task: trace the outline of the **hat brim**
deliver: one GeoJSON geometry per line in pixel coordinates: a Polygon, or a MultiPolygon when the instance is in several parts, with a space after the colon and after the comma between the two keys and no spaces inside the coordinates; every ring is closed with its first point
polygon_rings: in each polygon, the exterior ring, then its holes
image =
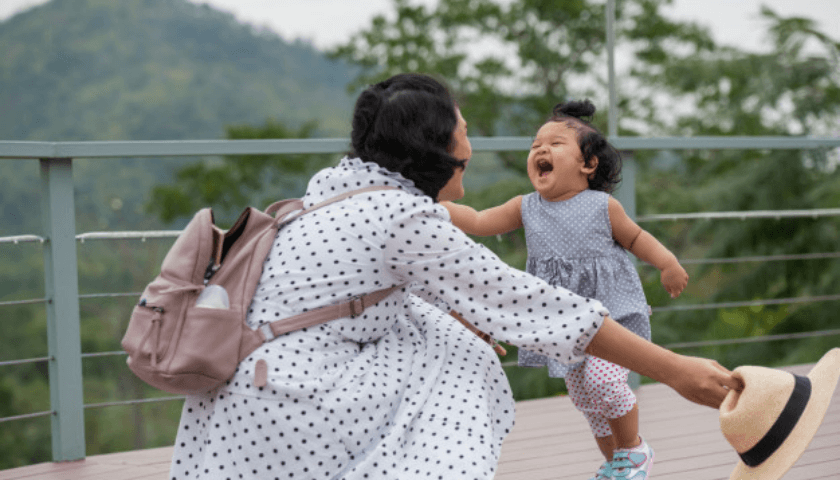
{"type": "Polygon", "coordinates": [[[840,348],[834,348],[825,355],[807,375],[811,382],[811,394],[808,403],[799,420],[783,444],[766,460],[758,466],[750,467],[739,460],[730,476],[730,480],[778,480],[791,468],[807,448],[823,421],[840,376],[840,348]]]}

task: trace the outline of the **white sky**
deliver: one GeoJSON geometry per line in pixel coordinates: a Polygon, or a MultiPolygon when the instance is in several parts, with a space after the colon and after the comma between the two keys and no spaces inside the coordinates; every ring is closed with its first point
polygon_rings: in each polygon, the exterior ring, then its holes
{"type": "MultiPolygon", "coordinates": [[[[195,3],[207,3],[218,9],[228,11],[243,21],[270,28],[288,40],[303,38],[309,40],[318,48],[326,48],[342,42],[349,34],[366,27],[374,14],[390,12],[391,0],[189,0],[195,3]]],[[[835,39],[840,39],[840,0],[674,0],[673,5],[665,10],[676,18],[693,20],[711,27],[715,38],[720,42],[752,50],[762,50],[764,27],[759,19],[760,5],[767,5],[783,16],[796,15],[816,19],[821,30],[835,39]]],[[[0,0],[0,21],[28,8],[45,3],[49,0],[0,0]]],[[[435,4],[437,0],[414,0],[429,5],[435,4]]]]}

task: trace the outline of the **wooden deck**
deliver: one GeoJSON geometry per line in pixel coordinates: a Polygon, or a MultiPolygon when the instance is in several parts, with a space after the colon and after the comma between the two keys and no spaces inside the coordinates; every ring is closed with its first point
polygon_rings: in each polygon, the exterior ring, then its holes
{"type": "MultiPolygon", "coordinates": [[[[640,408],[641,431],[656,453],[653,475],[656,480],[706,480],[727,479],[738,458],[720,432],[717,411],[689,403],[664,385],[644,385],[637,390],[640,408]]],[[[518,402],[516,426],[504,444],[497,480],[587,479],[602,461],[584,419],[573,407],[566,397],[518,402]]],[[[0,480],[166,480],[172,447],[153,449],[93,456],[81,461],[39,464],[0,472],[0,480]]],[[[837,390],[822,425],[805,453],[783,479],[788,480],[840,479],[840,390],[837,390]]],[[[812,367],[808,365],[786,368],[797,373],[806,374],[812,367]]]]}
{"type": "MultiPolygon", "coordinates": [[[[737,455],[720,432],[717,410],[696,405],[686,401],[670,388],[660,384],[641,386],[636,392],[640,409],[640,432],[655,450],[655,460],[651,478],[658,480],[706,480],[727,479],[738,459],[737,455]]],[[[587,479],[591,477],[603,459],[590,435],[586,422],[565,397],[519,402],[517,406],[516,426],[504,445],[499,469],[495,480],[587,479]]],[[[840,388],[835,393],[823,423],[803,456],[783,478],[787,480],[840,479],[840,388]]],[[[812,365],[784,368],[799,374],[807,374],[812,365]]]]}

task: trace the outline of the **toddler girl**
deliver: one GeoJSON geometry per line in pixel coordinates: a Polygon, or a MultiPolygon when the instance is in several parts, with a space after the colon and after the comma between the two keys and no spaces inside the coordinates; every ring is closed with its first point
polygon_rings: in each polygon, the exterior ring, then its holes
{"type": "MultiPolygon", "coordinates": [[[[527,159],[527,173],[537,192],[514,198],[501,205],[479,212],[467,206],[444,202],[454,224],[469,234],[481,236],[495,235],[524,227],[528,252],[527,271],[555,285],[561,286],[583,296],[599,300],[609,309],[611,316],[637,335],[650,340],[650,313],[638,274],[625,249],[660,270],[662,284],[674,299],[687,285],[688,275],[671,252],[628,217],[620,203],[610,195],[620,180],[621,157],[589,120],[596,110],[589,100],[557,104],[550,119],[537,131],[527,159]]],[[[638,434],[638,410],[635,395],[627,383],[629,370],[592,356],[575,365],[564,365],[531,352],[519,350],[519,364],[523,366],[547,366],[551,377],[564,377],[570,398],[587,419],[600,449],[606,459],[593,478],[599,480],[618,478],[648,478],[655,453],[638,434]]]]}

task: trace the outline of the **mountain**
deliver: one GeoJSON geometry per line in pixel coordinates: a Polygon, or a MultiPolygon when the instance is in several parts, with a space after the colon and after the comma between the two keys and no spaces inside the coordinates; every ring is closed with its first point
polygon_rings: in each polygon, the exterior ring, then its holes
{"type": "MultiPolygon", "coordinates": [[[[222,139],[227,125],[262,125],[269,119],[294,127],[313,120],[317,122],[314,137],[349,137],[349,120],[354,100],[345,89],[356,68],[330,59],[307,43],[285,41],[276,34],[240,23],[230,14],[182,0],[54,0],[0,22],[0,140],[74,141],[123,140],[222,139]]],[[[160,224],[144,211],[152,185],[173,180],[173,170],[190,159],[124,159],[79,159],[74,162],[77,230],[154,228],[160,224]]],[[[32,160],[0,160],[0,236],[40,232],[38,164],[32,160]]]]}
{"type": "Polygon", "coordinates": [[[225,125],[262,123],[269,117],[293,124],[316,119],[324,136],[347,136],[352,100],[344,88],[353,74],[352,67],[329,60],[310,45],[301,42],[289,43],[273,33],[240,23],[231,15],[182,0],[55,0],[0,22],[0,134],[0,139],[54,141],[99,140],[221,139],[225,125]]]}

